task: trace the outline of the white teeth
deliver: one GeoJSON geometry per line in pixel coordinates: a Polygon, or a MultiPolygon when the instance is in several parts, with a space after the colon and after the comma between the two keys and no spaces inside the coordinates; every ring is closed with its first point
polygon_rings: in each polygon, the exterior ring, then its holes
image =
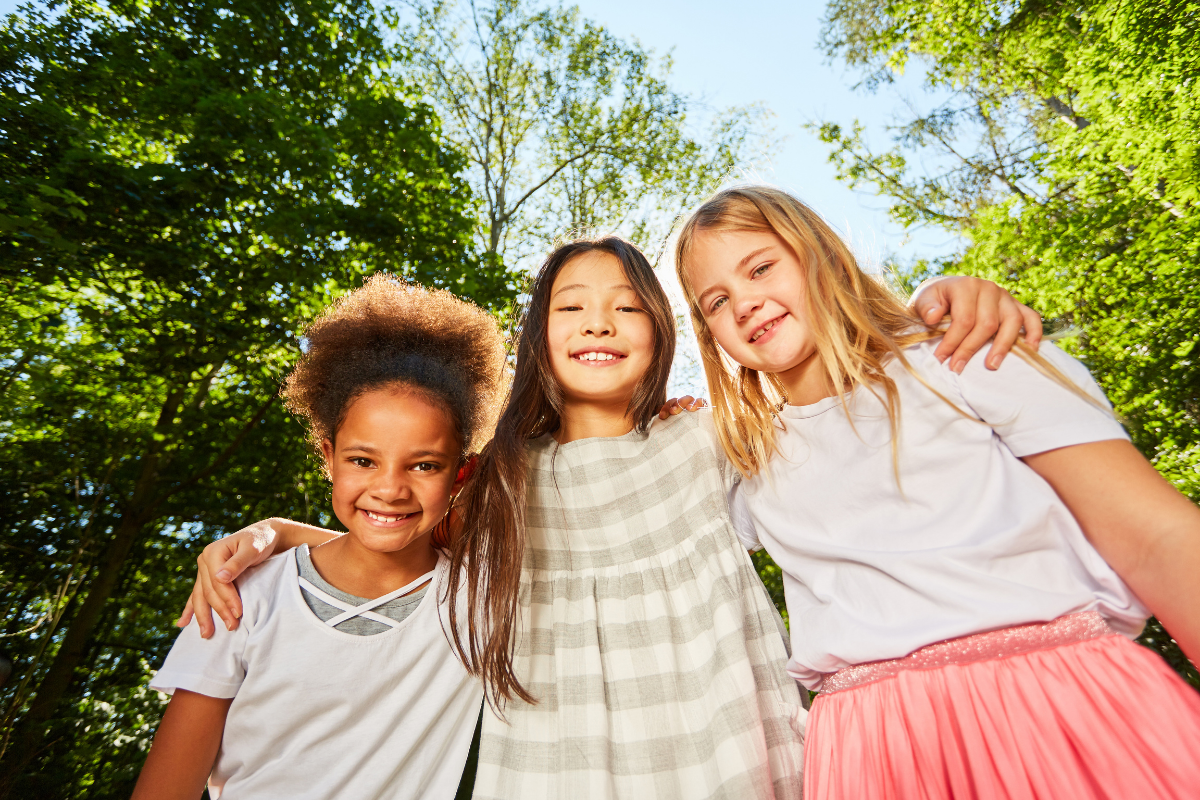
{"type": "Polygon", "coordinates": [[[751,342],[755,341],[771,329],[777,324],[777,320],[771,322],[764,326],[754,333],[750,340],[751,342]]]}
{"type": "Polygon", "coordinates": [[[375,520],[383,522],[393,522],[398,521],[406,515],[385,516],[366,510],[364,510],[368,517],[375,520]]]}
{"type": "Polygon", "coordinates": [[[578,360],[591,361],[607,361],[614,360],[618,357],[613,354],[596,352],[589,352],[580,354],[574,357],[578,360]]]}

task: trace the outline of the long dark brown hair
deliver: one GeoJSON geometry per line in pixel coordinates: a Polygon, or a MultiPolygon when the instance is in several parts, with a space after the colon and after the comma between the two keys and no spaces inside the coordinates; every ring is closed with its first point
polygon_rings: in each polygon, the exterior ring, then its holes
{"type": "Polygon", "coordinates": [[[492,440],[481,452],[475,474],[458,501],[464,528],[452,543],[450,580],[447,588],[450,626],[458,654],[470,672],[483,680],[488,700],[497,711],[515,695],[528,702],[537,702],[518,681],[513,669],[521,569],[526,543],[527,441],[559,429],[564,395],[551,366],[547,335],[547,325],[553,284],[564,267],[575,257],[587,253],[607,253],[617,258],[653,324],[654,350],[650,366],[635,387],[626,412],[638,431],[644,431],[666,400],[666,387],[675,351],[675,326],[670,303],[646,257],[632,244],[615,236],[571,241],[551,252],[533,281],[528,303],[517,337],[515,375],[492,440]],[[463,581],[467,589],[467,642],[463,642],[456,599],[463,581]]]}

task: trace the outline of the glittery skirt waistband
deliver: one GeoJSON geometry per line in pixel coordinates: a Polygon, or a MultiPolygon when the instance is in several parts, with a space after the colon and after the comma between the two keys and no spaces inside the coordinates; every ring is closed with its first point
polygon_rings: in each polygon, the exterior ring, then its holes
{"type": "Polygon", "coordinates": [[[893,676],[903,671],[917,669],[931,669],[956,664],[963,664],[1005,657],[1113,635],[1113,631],[1098,612],[1091,611],[1066,615],[1049,622],[1017,626],[953,639],[925,646],[902,658],[855,665],[827,675],[821,685],[821,694],[827,694],[842,691],[893,676]]]}

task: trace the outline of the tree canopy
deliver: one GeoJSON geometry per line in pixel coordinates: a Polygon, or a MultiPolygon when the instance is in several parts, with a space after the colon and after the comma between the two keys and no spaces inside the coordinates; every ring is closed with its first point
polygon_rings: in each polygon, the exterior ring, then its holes
{"type": "Polygon", "coordinates": [[[0,776],[7,796],[128,796],[162,705],[144,682],[169,645],[199,545],[261,517],[280,514],[326,522],[323,483],[300,429],[277,402],[280,379],[299,352],[298,330],[333,298],[377,269],[452,290],[504,315],[517,285],[498,260],[480,260],[473,245],[474,205],[461,154],[444,140],[436,114],[397,73],[377,15],[369,2],[252,0],[238,3],[68,1],[51,8],[27,6],[0,26],[0,172],[0,280],[7,327],[0,333],[0,483],[7,501],[0,512],[0,581],[5,630],[0,643],[14,669],[2,691],[0,776]]]}
{"type": "Polygon", "coordinates": [[[620,229],[643,247],[658,248],[680,210],[712,190],[751,154],[771,147],[763,126],[765,110],[753,107],[720,110],[703,129],[696,118],[700,104],[670,87],[670,58],[657,59],[635,42],[624,41],[600,25],[582,18],[577,8],[557,5],[542,8],[524,0],[410,0],[406,7],[412,20],[401,29],[401,45],[412,54],[416,77],[443,118],[447,133],[471,161],[469,177],[483,203],[481,237],[487,252],[506,253],[510,262],[573,232],[620,229]]]}
{"type": "MultiPolygon", "coordinates": [[[[895,74],[907,68],[923,69],[928,85],[951,98],[932,110],[917,112],[893,129],[894,146],[882,152],[868,147],[861,127],[828,123],[819,128],[844,179],[853,185],[869,185],[892,200],[892,216],[907,225],[935,225],[961,235],[963,246],[950,258],[910,265],[917,273],[962,272],[997,280],[1073,334],[1059,342],[1084,360],[1110,397],[1135,442],[1169,481],[1200,502],[1200,212],[1200,149],[1196,133],[1200,117],[1200,4],[1191,0],[1108,2],[1096,0],[1027,0],[1020,2],[835,0],[828,5],[823,40],[830,54],[861,70],[868,90],[884,91],[895,74]]],[[[1145,637],[1196,683],[1196,673],[1155,623],[1145,637]]]]}

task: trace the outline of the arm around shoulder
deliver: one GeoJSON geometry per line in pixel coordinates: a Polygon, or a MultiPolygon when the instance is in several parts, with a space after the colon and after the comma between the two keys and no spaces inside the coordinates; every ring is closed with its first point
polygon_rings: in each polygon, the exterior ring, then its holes
{"type": "Polygon", "coordinates": [[[232,698],[217,698],[179,689],[174,693],[161,722],[131,800],[197,800],[202,794],[217,757],[226,718],[232,698]]]}
{"type": "Polygon", "coordinates": [[[1167,629],[1193,663],[1200,663],[1200,538],[1200,508],[1170,485],[1127,440],[1108,440],[1070,446],[1027,456],[1022,459],[1052,486],[1079,523],[1092,545],[1167,629]]]}
{"type": "Polygon", "coordinates": [[[229,536],[208,544],[197,561],[199,571],[190,597],[177,625],[183,627],[195,616],[203,638],[211,637],[215,629],[211,615],[215,612],[228,630],[237,629],[242,612],[242,605],[234,580],[247,569],[264,561],[274,553],[305,544],[316,546],[340,535],[336,532],[280,518],[272,518],[257,522],[229,536]]]}

